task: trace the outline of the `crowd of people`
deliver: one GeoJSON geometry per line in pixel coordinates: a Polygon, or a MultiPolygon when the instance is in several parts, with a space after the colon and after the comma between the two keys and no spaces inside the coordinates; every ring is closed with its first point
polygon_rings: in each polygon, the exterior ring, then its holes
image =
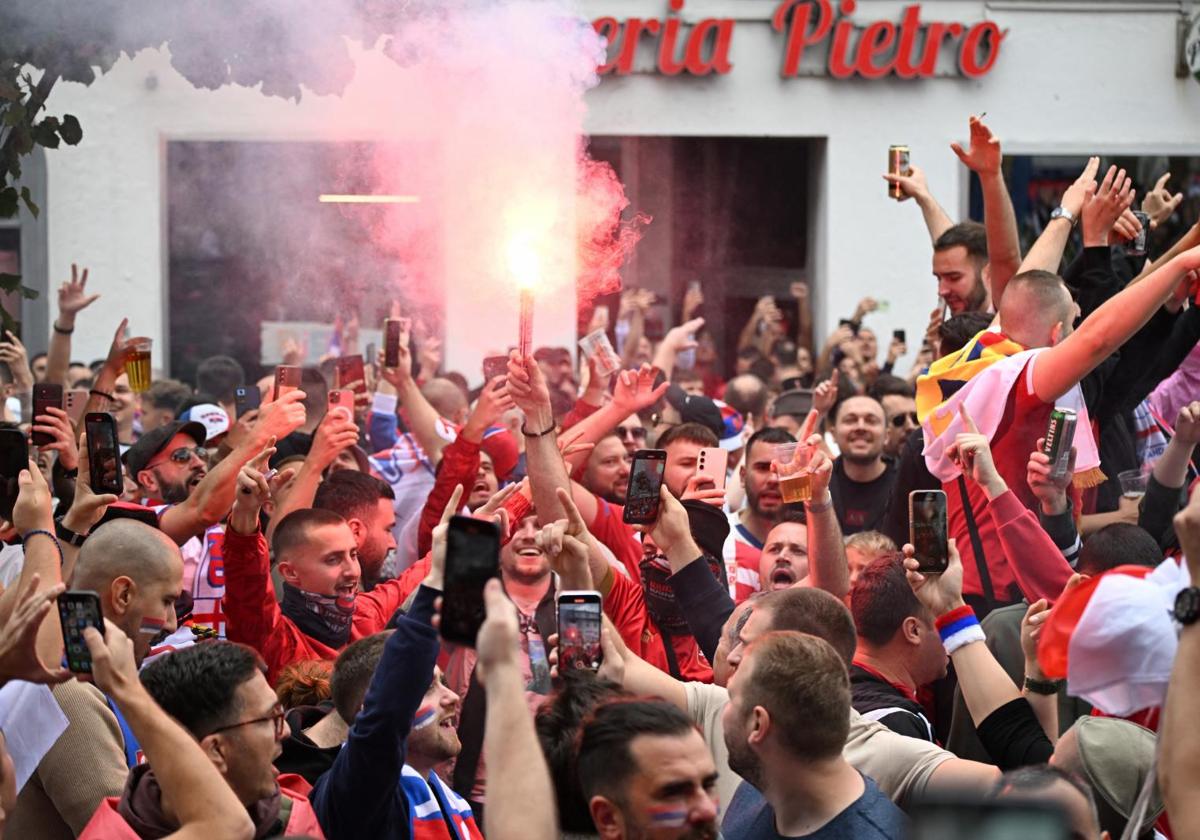
{"type": "Polygon", "coordinates": [[[76,271],[60,288],[49,347],[33,356],[12,332],[0,342],[2,428],[27,436],[29,459],[4,477],[0,509],[0,819],[8,838],[658,838],[890,838],[962,836],[994,821],[1032,837],[1200,837],[1200,731],[1192,720],[1200,685],[1200,490],[1194,490],[1200,419],[1200,222],[1172,243],[1152,233],[1181,209],[1162,179],[1139,200],[1128,173],[1091,158],[1032,247],[1022,254],[997,138],[972,116],[969,146],[952,148],[982,185],[984,220],[954,223],[930,193],[918,167],[884,177],[923,213],[935,281],[905,291],[937,303],[927,325],[882,340],[865,322],[879,305],[870,297],[818,343],[805,282],[759,301],[730,359],[718,352],[701,282],[689,285],[676,325],[652,341],[646,315],[654,296],[636,288],[582,316],[614,343],[619,369],[559,346],[493,352],[489,371],[443,371],[438,341],[392,306],[403,331],[394,357],[365,358],[362,378],[347,383],[338,360],[360,354],[353,335],[311,365],[292,347],[283,364],[302,368],[297,388],[228,355],[199,360],[194,383],[160,377],[138,392],[125,369],[136,341],[120,323],[106,358],[86,365],[72,355],[74,331],[112,329],[87,317],[104,284],[76,271]],[[473,646],[441,618],[463,613],[461,582],[449,586],[461,515],[500,535],[497,572],[477,594],[484,610],[473,646]],[[598,648],[560,668],[557,599],[564,593],[596,593],[603,608],[598,648]],[[83,416],[110,415],[121,454],[121,493],[97,488],[83,416]],[[930,569],[914,532],[915,498],[944,500],[944,564],[930,569]],[[630,475],[644,449],[656,452],[663,480],[646,524],[630,525],[627,505],[649,479],[630,475]],[[79,400],[36,410],[33,394],[39,384],[60,385],[79,400]],[[1059,461],[1045,439],[1066,413],[1078,419],[1059,461]],[[90,592],[100,607],[93,622],[76,606],[90,592]],[[909,371],[907,334],[921,341],[909,371]]]}

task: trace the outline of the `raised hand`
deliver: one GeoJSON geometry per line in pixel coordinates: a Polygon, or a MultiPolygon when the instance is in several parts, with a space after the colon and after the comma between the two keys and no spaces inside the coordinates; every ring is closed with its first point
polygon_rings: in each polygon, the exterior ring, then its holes
{"type": "Polygon", "coordinates": [[[260,448],[270,438],[282,440],[302,426],[306,420],[306,411],[303,401],[306,395],[299,389],[284,394],[276,400],[265,403],[260,407],[258,420],[253,429],[254,435],[260,448]]]}
{"type": "Polygon", "coordinates": [[[1039,438],[1027,464],[1027,483],[1033,494],[1041,503],[1043,512],[1049,515],[1056,515],[1066,512],[1068,505],[1067,492],[1073,478],[1076,455],[1076,449],[1072,447],[1067,471],[1065,475],[1057,479],[1051,476],[1052,467],[1049,456],[1043,452],[1044,438],[1039,438]]]}
{"type": "Polygon", "coordinates": [[[656,404],[665,394],[670,384],[665,382],[656,388],[654,384],[658,373],[650,364],[643,364],[637,371],[625,370],[617,373],[612,403],[614,410],[619,409],[622,419],[656,404]]]}
{"type": "Polygon", "coordinates": [[[4,330],[5,341],[0,341],[0,361],[7,364],[13,376],[13,385],[16,393],[27,393],[32,391],[34,379],[28,360],[27,350],[18,337],[10,331],[4,330]]]}
{"type": "Polygon", "coordinates": [[[703,304],[705,299],[699,283],[695,283],[688,286],[683,299],[682,312],[683,320],[687,321],[693,319],[696,313],[703,304]]]}
{"type": "Polygon", "coordinates": [[[950,144],[952,150],[966,166],[979,175],[996,174],[1000,172],[1002,157],[1000,142],[983,122],[980,117],[973,116],[969,117],[970,147],[966,152],[957,141],[950,144]]]}
{"type": "MultiPolygon", "coordinates": [[[[545,525],[536,537],[536,544],[548,558],[552,569],[566,580],[577,579],[587,573],[589,548],[587,543],[588,531],[581,515],[568,492],[560,487],[555,491],[567,517],[545,525]]],[[[569,588],[579,588],[573,585],[569,588]]]]}
{"type": "Polygon", "coordinates": [[[1132,180],[1126,176],[1126,170],[1111,166],[1099,186],[1094,193],[1085,193],[1081,214],[1081,224],[1085,247],[1110,244],[1110,234],[1114,225],[1133,201],[1132,180]]]}
{"type": "Polygon", "coordinates": [[[960,404],[959,411],[963,426],[963,431],[959,432],[954,443],[947,449],[947,455],[965,474],[982,487],[991,499],[1003,494],[1008,488],[995,466],[988,438],[980,433],[964,404],[960,404]]]}
{"type": "Polygon", "coordinates": [[[924,171],[916,165],[910,165],[908,174],[896,174],[886,173],[881,177],[890,184],[899,186],[902,193],[901,202],[910,199],[922,199],[930,196],[924,171]]]}
{"type": "Polygon", "coordinates": [[[38,632],[57,597],[65,591],[66,585],[61,583],[41,592],[37,591],[41,576],[34,573],[20,594],[19,599],[8,620],[0,631],[0,686],[12,679],[42,684],[58,684],[73,677],[70,671],[62,667],[50,668],[41,661],[37,649],[38,632]]]}
{"type": "Polygon", "coordinates": [[[314,434],[313,441],[307,458],[322,471],[332,463],[340,452],[356,444],[359,439],[359,430],[354,420],[349,417],[346,410],[340,408],[326,413],[314,434]]]}
{"type": "Polygon", "coordinates": [[[497,376],[485,385],[463,430],[468,440],[480,440],[487,429],[496,424],[505,412],[516,406],[507,389],[507,376],[497,376]]]}
{"type": "Polygon", "coordinates": [[[444,584],[444,573],[449,524],[452,517],[458,513],[461,508],[461,501],[463,494],[462,484],[456,485],[442,512],[439,522],[433,529],[431,533],[431,546],[430,567],[422,584],[434,590],[442,591],[444,584]]]}
{"type": "Polygon", "coordinates": [[[821,382],[813,391],[813,408],[818,414],[820,418],[827,415],[837,400],[840,371],[835,367],[830,378],[821,382]]]}
{"type": "Polygon", "coordinates": [[[703,475],[697,473],[689,477],[680,501],[687,501],[691,500],[700,501],[718,508],[723,507],[725,500],[725,488],[717,488],[711,476],[703,475]]]}
{"type": "Polygon", "coordinates": [[[915,558],[915,548],[909,544],[903,545],[904,563],[907,580],[917,597],[930,611],[936,618],[964,604],[962,592],[963,569],[961,559],[956,547],[956,540],[952,538],[948,542],[948,550],[949,562],[946,571],[938,575],[923,575],[918,571],[919,563],[915,558]]]}
{"type": "Polygon", "coordinates": [[[73,324],[75,317],[78,313],[92,304],[99,298],[99,294],[88,295],[86,289],[89,271],[85,266],[81,275],[76,264],[72,262],[71,271],[71,280],[60,285],[58,292],[58,306],[60,318],[73,324]]]}
{"type": "Polygon", "coordinates": [[[1088,161],[1078,179],[1065,191],[1060,203],[1075,219],[1079,218],[1086,199],[1095,192],[1096,188],[1095,178],[1098,171],[1100,158],[1093,156],[1088,161]]]}
{"type": "Polygon", "coordinates": [[[39,447],[44,451],[55,451],[59,453],[58,460],[67,471],[78,469],[79,454],[75,439],[75,434],[68,414],[63,410],[52,405],[46,409],[46,413],[34,418],[33,431],[47,434],[53,437],[52,442],[39,447]]]}
{"type": "Polygon", "coordinates": [[[111,494],[94,494],[90,482],[90,465],[87,447],[87,438],[86,433],[80,436],[78,455],[79,459],[74,496],[71,507],[63,519],[64,526],[79,534],[86,534],[100,521],[109,505],[118,501],[118,496],[111,494]]]}
{"type": "MultiPolygon", "coordinates": [[[[516,406],[526,415],[526,419],[535,418],[542,424],[553,422],[548,386],[539,366],[532,356],[521,358],[518,351],[514,350],[510,355],[508,366],[507,390],[516,406]]],[[[536,430],[530,429],[531,432],[543,431],[540,425],[536,430]]]]}
{"type": "Polygon", "coordinates": [[[1148,215],[1153,223],[1160,226],[1170,218],[1183,200],[1182,192],[1173,195],[1165,188],[1171,173],[1167,172],[1160,177],[1152,190],[1148,191],[1142,199],[1141,210],[1148,215]]]}
{"type": "Polygon", "coordinates": [[[504,593],[500,581],[493,578],[486,583],[484,590],[486,617],[478,633],[475,647],[478,658],[475,673],[480,684],[485,685],[487,679],[495,670],[506,666],[514,668],[518,666],[520,647],[519,626],[515,606],[504,593]]]}
{"type": "Polygon", "coordinates": [[[1025,661],[1025,676],[1034,679],[1044,679],[1037,657],[1037,646],[1046,621],[1050,615],[1050,603],[1045,599],[1040,599],[1030,605],[1021,621],[1021,629],[1020,642],[1025,661]]]}
{"type": "Polygon", "coordinates": [[[83,637],[91,655],[92,661],[91,679],[104,693],[119,700],[129,693],[142,690],[134,657],[134,644],[117,625],[104,619],[105,632],[102,638],[100,631],[93,627],[84,628],[83,637]]]}
{"type": "Polygon", "coordinates": [[[1200,401],[1195,401],[1182,407],[1177,418],[1175,429],[1175,437],[1179,441],[1193,446],[1200,442],[1200,401]]]}
{"type": "MultiPolygon", "coordinates": [[[[273,437],[264,449],[243,466],[237,477],[237,490],[229,521],[232,529],[241,534],[253,534],[259,529],[258,517],[261,510],[272,497],[272,490],[265,474],[270,457],[276,452],[273,437]]],[[[291,478],[289,469],[284,473],[289,473],[287,478],[291,478]]]]}
{"type": "Polygon", "coordinates": [[[24,534],[34,530],[44,530],[54,533],[54,525],[52,511],[52,495],[43,475],[33,459],[27,461],[27,469],[21,471],[18,478],[19,492],[13,509],[12,524],[20,534],[24,534]]]}
{"type": "Polygon", "coordinates": [[[668,331],[663,339],[663,343],[678,353],[693,349],[697,346],[695,335],[705,324],[705,318],[694,318],[668,331]]]}

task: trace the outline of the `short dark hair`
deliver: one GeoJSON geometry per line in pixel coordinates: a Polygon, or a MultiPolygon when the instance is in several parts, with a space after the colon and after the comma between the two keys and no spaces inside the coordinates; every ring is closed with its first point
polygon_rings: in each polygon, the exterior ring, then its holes
{"type": "Polygon", "coordinates": [[[965,248],[968,254],[972,258],[981,266],[988,262],[988,251],[986,229],[983,224],[972,221],[965,221],[948,228],[937,239],[934,244],[934,251],[938,252],[961,246],[965,248]]]}
{"type": "Polygon", "coordinates": [[[1098,575],[1120,565],[1131,564],[1155,568],[1163,559],[1164,555],[1158,543],[1146,530],[1132,523],[1113,523],[1098,530],[1084,542],[1078,556],[1077,571],[1090,575],[1098,575]]]}
{"type": "Polygon", "coordinates": [[[901,554],[893,552],[875,559],[860,572],[850,591],[850,607],[858,636],[874,647],[887,645],[908,617],[928,617],[928,611],[915,596],[907,580],[901,554]]]}
{"type": "Polygon", "coordinates": [[[387,630],[358,640],[346,647],[335,660],[331,682],[331,697],[337,714],[348,725],[352,724],[362,704],[387,640],[394,631],[387,630]]]}
{"type": "Polygon", "coordinates": [[[395,493],[391,486],[379,479],[368,474],[352,470],[342,470],[333,473],[317,488],[313,503],[313,508],[333,511],[346,520],[372,515],[379,500],[384,499],[395,500],[395,493]]]}
{"type": "Polygon", "coordinates": [[[271,547],[275,561],[279,561],[285,555],[306,541],[309,529],[345,523],[345,519],[333,511],[317,508],[306,508],[294,511],[283,518],[276,527],[272,540],[271,547]]]}
{"type": "Polygon", "coordinates": [[[302,367],[300,388],[305,395],[303,401],[306,411],[306,418],[311,419],[323,416],[327,408],[329,381],[320,369],[312,367],[302,367]]]}
{"type": "Polygon", "coordinates": [[[939,349],[941,356],[948,355],[959,350],[974,337],[988,328],[994,316],[988,313],[977,311],[966,311],[953,316],[946,320],[938,327],[939,349]]]}
{"type": "Polygon", "coordinates": [[[576,767],[577,749],[582,725],[600,704],[630,695],[618,684],[598,677],[588,669],[563,671],[560,686],[553,696],[540,706],[535,716],[535,728],[554,783],[561,831],[589,835],[594,829],[587,801],[583,796],[576,767]]]}
{"type": "Polygon", "coordinates": [[[902,396],[915,399],[915,387],[906,380],[891,374],[880,374],[872,384],[867,391],[867,395],[882,403],[882,398],[886,396],[902,396]]]}
{"type": "Polygon", "coordinates": [[[673,704],[657,699],[622,699],[599,705],[584,725],[581,733],[577,765],[582,794],[586,802],[598,794],[617,802],[624,802],[624,785],[637,768],[631,748],[635,738],[642,735],[670,737],[697,731],[691,719],[673,704]]]}
{"type": "Polygon", "coordinates": [[[140,679],[147,691],[159,706],[178,721],[198,740],[220,727],[235,722],[242,709],[237,697],[238,688],[259,673],[265,675],[266,667],[258,653],[246,645],[224,641],[207,641],[177,650],[154,660],[141,670],[140,679]]]}
{"type": "Polygon", "coordinates": [[[770,631],[792,631],[815,636],[829,642],[847,666],[852,662],[857,644],[857,634],[850,611],[838,598],[823,590],[815,588],[789,588],[761,594],[755,600],[755,610],[770,610],[771,618],[770,631]]]}
{"type": "Polygon", "coordinates": [[[1059,781],[1066,782],[1084,797],[1097,824],[1099,827],[1099,814],[1092,788],[1076,774],[1048,764],[1023,766],[1003,773],[994,790],[994,796],[999,797],[1007,793],[1038,795],[1043,794],[1050,786],[1059,781]]]}
{"type": "Polygon", "coordinates": [[[668,445],[677,441],[683,441],[700,444],[705,447],[717,447],[718,439],[715,433],[709,428],[699,423],[689,422],[672,426],[663,431],[656,442],[656,448],[661,449],[666,449],[668,445]]]}
{"type": "Polygon", "coordinates": [[[772,445],[797,442],[796,438],[784,428],[778,427],[765,427],[754,432],[747,441],[744,458],[748,459],[754,445],[761,442],[772,445]]]}
{"type": "Polygon", "coordinates": [[[183,404],[192,394],[191,388],[184,383],[171,379],[160,379],[152,382],[151,386],[142,396],[143,404],[155,409],[168,410],[177,416],[183,409],[183,404]]]}
{"type": "Polygon", "coordinates": [[[232,357],[224,355],[215,355],[202,360],[196,368],[196,390],[200,392],[211,393],[222,402],[233,402],[235,398],[235,389],[245,383],[245,372],[240,363],[232,357]]]}
{"type": "Polygon", "coordinates": [[[776,366],[773,360],[767,357],[761,357],[752,361],[749,367],[748,375],[752,375],[762,381],[769,381],[773,379],[776,371],[776,366]]]}
{"type": "Polygon", "coordinates": [[[842,406],[851,399],[866,399],[870,400],[878,405],[881,413],[886,419],[886,411],[883,407],[879,399],[865,394],[856,393],[844,397],[840,396],[830,411],[829,416],[829,422],[836,425],[837,420],[842,406]]]}
{"type": "Polygon", "coordinates": [[[832,645],[817,636],[789,631],[778,631],[764,634],[750,646],[746,656],[753,657],[750,673],[745,675],[742,703],[744,712],[761,705],[769,713],[782,744],[797,758],[821,760],[840,755],[848,738],[851,701],[850,684],[846,665],[832,645]]]}

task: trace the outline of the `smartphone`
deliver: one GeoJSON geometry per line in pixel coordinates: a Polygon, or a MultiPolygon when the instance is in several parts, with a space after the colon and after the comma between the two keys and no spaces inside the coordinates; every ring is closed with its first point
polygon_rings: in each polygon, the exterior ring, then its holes
{"type": "Polygon", "coordinates": [[[901,343],[906,344],[906,331],[903,329],[897,329],[893,331],[893,339],[901,343]]]}
{"type": "Polygon", "coordinates": [[[660,502],[660,490],[664,475],[666,456],[665,450],[638,450],[635,454],[632,462],[623,519],[626,524],[652,524],[657,520],[660,502]]]}
{"type": "Polygon", "coordinates": [[[860,325],[859,323],[849,319],[841,319],[839,322],[839,326],[845,326],[850,328],[852,334],[856,336],[859,334],[860,325]]]}
{"type": "Polygon", "coordinates": [[[337,387],[341,389],[349,388],[352,384],[354,394],[366,394],[366,383],[363,357],[357,354],[339,357],[336,364],[337,378],[337,387]]]}
{"type": "Polygon", "coordinates": [[[707,447],[701,449],[698,454],[697,475],[709,477],[713,482],[715,489],[725,489],[728,463],[728,452],[720,447],[707,447]]]}
{"type": "Polygon", "coordinates": [[[402,326],[400,319],[389,318],[385,320],[384,331],[384,366],[388,368],[398,368],[400,364],[400,345],[402,326]]]}
{"type": "Polygon", "coordinates": [[[288,393],[299,389],[302,381],[302,369],[298,366],[278,365],[275,372],[274,401],[288,393]]]}
{"type": "Polygon", "coordinates": [[[28,448],[25,435],[17,429],[0,429],[0,519],[11,522],[13,517],[13,509],[19,493],[19,475],[22,470],[28,469],[28,448]]]}
{"type": "Polygon", "coordinates": [[[90,653],[83,636],[83,631],[87,626],[95,627],[103,634],[104,628],[99,595],[95,591],[79,590],[68,590],[58,597],[57,602],[68,669],[74,673],[90,674],[92,670],[92,661],[90,653]]]}
{"type": "Polygon", "coordinates": [[[109,493],[119,495],[124,491],[120,458],[120,452],[115,419],[111,414],[103,412],[93,412],[86,415],[85,422],[90,470],[90,481],[92,491],[97,494],[109,493]]]}
{"type": "MultiPolygon", "coordinates": [[[[44,415],[49,416],[46,409],[50,407],[63,409],[63,389],[61,385],[45,383],[34,384],[32,397],[33,405],[32,415],[34,424],[38,423],[38,418],[44,415]]],[[[32,431],[32,444],[37,447],[46,446],[54,442],[55,438],[50,434],[42,432],[32,431]]]]}
{"type": "Polygon", "coordinates": [[[258,410],[261,404],[261,392],[256,384],[247,386],[240,386],[235,389],[235,403],[236,419],[240,420],[243,416],[251,411],[258,410]]]}
{"type": "Polygon", "coordinates": [[[1028,800],[1014,796],[1001,799],[974,797],[964,794],[955,798],[944,794],[923,798],[909,810],[912,822],[909,837],[913,840],[958,840],[964,837],[973,837],[979,840],[999,840],[1018,837],[1022,840],[1068,840],[1071,836],[1062,810],[1046,800],[1028,800]]]}
{"type": "Polygon", "coordinates": [[[495,378],[499,376],[506,376],[508,368],[508,357],[503,355],[486,356],[483,361],[483,370],[485,383],[489,383],[495,378]]]}
{"type": "Polygon", "coordinates": [[[909,499],[910,543],[914,546],[916,558],[919,564],[918,570],[923,574],[940,574],[948,568],[948,547],[946,494],[939,490],[918,490],[910,492],[909,499]]]}
{"type": "Polygon", "coordinates": [[[78,425],[83,419],[83,417],[89,397],[88,389],[73,389],[66,392],[64,396],[64,408],[73,424],[78,425]]]}
{"type": "Polygon", "coordinates": [[[331,411],[338,408],[345,409],[349,418],[353,420],[355,413],[355,392],[349,389],[336,389],[329,391],[328,397],[328,407],[331,411]]]}
{"type": "Polygon", "coordinates": [[[453,516],[448,526],[440,633],[447,641],[474,647],[477,635],[486,615],[483,592],[486,581],[499,575],[500,534],[497,526],[490,522],[466,516],[453,516]]]}
{"type": "Polygon", "coordinates": [[[559,663],[560,672],[571,670],[598,670],[602,661],[602,651],[600,639],[602,600],[598,591],[568,590],[557,595],[557,616],[559,663]]]}

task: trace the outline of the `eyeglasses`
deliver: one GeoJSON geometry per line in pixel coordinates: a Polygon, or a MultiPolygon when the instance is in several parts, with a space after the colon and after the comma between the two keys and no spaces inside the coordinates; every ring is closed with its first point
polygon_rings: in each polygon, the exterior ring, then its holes
{"type": "Polygon", "coordinates": [[[277,741],[284,736],[286,729],[285,711],[281,705],[277,704],[270,715],[225,726],[213,730],[208,734],[215,734],[249,725],[271,721],[274,725],[274,734],[277,741]]]}
{"type": "Polygon", "coordinates": [[[163,463],[168,460],[174,463],[182,465],[189,463],[193,455],[203,461],[207,461],[208,455],[208,450],[200,446],[194,447],[181,447],[173,451],[164,459],[157,460],[146,466],[148,467],[163,463]]]}
{"type": "Polygon", "coordinates": [[[890,423],[894,428],[903,428],[908,420],[912,425],[916,426],[920,425],[918,419],[916,412],[899,413],[891,418],[890,423]]]}
{"type": "Polygon", "coordinates": [[[631,427],[617,426],[615,432],[621,439],[630,438],[636,440],[645,440],[647,436],[647,431],[645,427],[641,426],[631,427]]]}

